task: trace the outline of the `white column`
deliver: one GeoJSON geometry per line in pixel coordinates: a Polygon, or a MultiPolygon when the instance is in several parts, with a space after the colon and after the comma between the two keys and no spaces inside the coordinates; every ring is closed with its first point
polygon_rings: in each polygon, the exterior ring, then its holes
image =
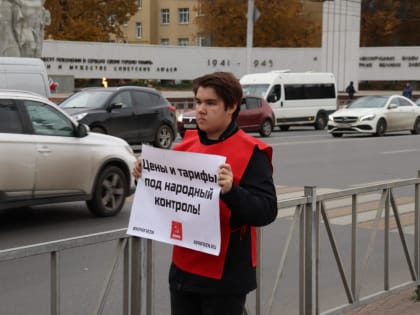
{"type": "Polygon", "coordinates": [[[323,5],[322,52],[321,66],[323,71],[328,72],[333,72],[336,78],[338,90],[343,91],[350,81],[354,81],[355,88],[358,89],[358,71],[360,40],[360,25],[361,1],[337,0],[332,1],[325,1],[323,5]]]}

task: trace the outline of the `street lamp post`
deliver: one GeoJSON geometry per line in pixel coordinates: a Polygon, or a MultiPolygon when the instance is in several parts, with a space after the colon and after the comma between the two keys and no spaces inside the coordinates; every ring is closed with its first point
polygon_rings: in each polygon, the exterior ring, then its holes
{"type": "Polygon", "coordinates": [[[253,44],[253,36],[254,16],[254,0],[248,0],[247,22],[247,27],[246,48],[246,72],[250,74],[251,66],[251,56],[253,44]]]}
{"type": "Polygon", "coordinates": [[[251,60],[251,56],[253,44],[253,32],[254,24],[259,17],[260,13],[255,7],[254,0],[248,0],[247,21],[247,33],[246,54],[246,69],[247,73],[250,73],[252,61],[251,60]]]}

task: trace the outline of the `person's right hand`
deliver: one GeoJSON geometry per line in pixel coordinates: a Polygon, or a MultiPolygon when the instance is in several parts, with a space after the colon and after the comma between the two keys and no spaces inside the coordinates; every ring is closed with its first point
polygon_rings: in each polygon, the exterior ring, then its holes
{"type": "Polygon", "coordinates": [[[132,174],[137,181],[141,176],[142,170],[141,160],[141,157],[139,156],[136,161],[135,164],[135,165],[132,171],[132,174]]]}

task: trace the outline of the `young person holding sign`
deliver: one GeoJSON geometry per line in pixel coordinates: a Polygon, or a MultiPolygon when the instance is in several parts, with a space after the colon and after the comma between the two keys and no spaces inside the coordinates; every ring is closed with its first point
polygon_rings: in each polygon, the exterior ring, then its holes
{"type": "MultiPolygon", "coordinates": [[[[277,198],[272,176],[272,148],[237,128],[236,121],[242,100],[242,88],[238,81],[230,72],[216,72],[193,80],[196,109],[197,130],[188,130],[181,143],[175,146],[173,150],[221,155],[226,157],[226,163],[220,166],[217,180],[221,188],[220,199],[220,214],[221,248],[220,254],[216,256],[174,245],[169,277],[172,315],[242,315],[247,294],[256,288],[256,227],[267,225],[275,220],[277,213],[277,198]]],[[[133,171],[134,177],[138,179],[141,175],[141,158],[139,158],[133,171]]]]}

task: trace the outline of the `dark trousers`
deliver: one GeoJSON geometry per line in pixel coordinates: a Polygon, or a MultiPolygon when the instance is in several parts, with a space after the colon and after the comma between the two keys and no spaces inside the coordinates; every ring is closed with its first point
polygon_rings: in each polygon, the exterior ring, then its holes
{"type": "Polygon", "coordinates": [[[246,294],[232,295],[223,295],[205,294],[185,292],[175,290],[171,290],[170,294],[171,298],[171,315],[244,315],[244,307],[246,298],[246,294]]]}

